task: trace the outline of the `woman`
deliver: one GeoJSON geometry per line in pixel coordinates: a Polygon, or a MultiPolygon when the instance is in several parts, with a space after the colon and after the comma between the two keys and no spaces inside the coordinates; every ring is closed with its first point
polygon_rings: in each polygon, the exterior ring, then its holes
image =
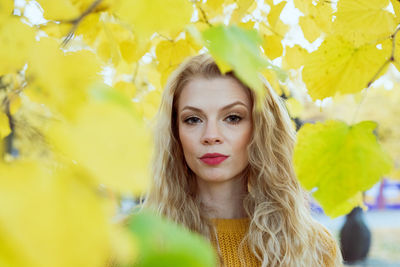
{"type": "Polygon", "coordinates": [[[155,131],[155,151],[153,165],[153,182],[144,205],[154,209],[164,216],[210,239],[218,254],[222,265],[229,266],[341,266],[340,250],[329,232],[311,217],[305,193],[300,186],[293,170],[292,155],[295,138],[295,133],[283,103],[266,82],[265,88],[267,92],[261,104],[261,109],[257,109],[255,93],[238,80],[232,72],[222,75],[214,61],[209,55],[203,54],[188,59],[170,76],[163,94],[155,131]]]}

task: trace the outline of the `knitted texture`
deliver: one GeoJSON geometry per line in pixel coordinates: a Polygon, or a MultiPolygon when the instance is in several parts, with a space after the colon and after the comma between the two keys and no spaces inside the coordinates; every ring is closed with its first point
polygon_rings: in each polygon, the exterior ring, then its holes
{"type": "Polygon", "coordinates": [[[239,219],[213,219],[211,220],[215,227],[217,232],[217,240],[214,239],[212,242],[217,251],[219,246],[220,253],[222,257],[223,263],[225,267],[238,266],[243,266],[240,261],[240,253],[242,253],[244,261],[245,266],[252,267],[258,267],[261,265],[257,258],[251,253],[249,248],[247,244],[244,244],[242,252],[239,251],[240,244],[248,229],[250,221],[249,218],[241,218],[239,219]]]}
{"type": "MultiPolygon", "coordinates": [[[[257,267],[261,266],[261,263],[251,252],[247,244],[244,243],[241,251],[239,248],[241,242],[248,230],[250,219],[248,218],[241,218],[237,219],[210,219],[215,227],[217,234],[217,241],[214,237],[212,243],[215,249],[220,252],[223,262],[222,266],[227,267],[245,266],[248,267],[257,267]],[[241,256],[244,260],[243,264],[241,264],[240,258],[241,256]]],[[[330,247],[329,254],[336,255],[336,245],[334,240],[326,240],[330,247]]],[[[325,267],[333,266],[328,259],[324,259],[325,267]]]]}

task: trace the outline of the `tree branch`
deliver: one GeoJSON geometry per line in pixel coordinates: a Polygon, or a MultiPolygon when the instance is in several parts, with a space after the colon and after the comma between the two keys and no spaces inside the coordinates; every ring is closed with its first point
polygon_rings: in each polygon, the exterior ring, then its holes
{"type": "Polygon", "coordinates": [[[209,21],[204,10],[202,9],[198,3],[196,3],[196,6],[200,11],[202,15],[205,22],[211,27],[213,26],[209,21]]]}
{"type": "Polygon", "coordinates": [[[353,116],[351,124],[353,124],[359,111],[361,105],[366,97],[366,95],[368,91],[368,89],[372,84],[379,76],[384,69],[391,63],[399,65],[398,64],[395,60],[396,36],[400,30],[400,24],[399,24],[396,29],[394,33],[389,37],[392,41],[392,49],[391,54],[389,58],[385,60],[385,62],[380,66],[378,70],[372,78],[367,84],[366,91],[361,100],[353,116]]]}
{"type": "Polygon", "coordinates": [[[72,38],[81,21],[87,16],[95,10],[98,5],[103,1],[101,0],[95,0],[79,17],[68,21],[61,21],[61,23],[69,23],[73,24],[70,31],[69,32],[64,39],[61,45],[61,47],[65,47],[72,38]]]}

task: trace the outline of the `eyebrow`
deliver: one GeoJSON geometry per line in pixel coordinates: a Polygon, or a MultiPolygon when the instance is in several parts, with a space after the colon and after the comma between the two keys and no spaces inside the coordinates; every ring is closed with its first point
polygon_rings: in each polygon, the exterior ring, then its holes
{"type": "MultiPolygon", "coordinates": [[[[240,101],[236,101],[232,103],[227,105],[220,109],[221,111],[226,110],[236,105],[243,105],[247,110],[247,106],[242,102],[240,101]]],[[[199,112],[202,112],[202,110],[198,108],[191,106],[186,106],[180,111],[183,111],[187,109],[192,110],[199,112]]]]}

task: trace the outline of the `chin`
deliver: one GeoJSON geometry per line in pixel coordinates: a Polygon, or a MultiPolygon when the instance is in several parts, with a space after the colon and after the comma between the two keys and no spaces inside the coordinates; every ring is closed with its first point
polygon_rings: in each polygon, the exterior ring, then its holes
{"type": "Polygon", "coordinates": [[[215,173],[211,174],[207,174],[207,173],[200,176],[202,180],[209,182],[220,182],[228,180],[231,178],[229,175],[223,174],[217,174],[215,173]]]}

